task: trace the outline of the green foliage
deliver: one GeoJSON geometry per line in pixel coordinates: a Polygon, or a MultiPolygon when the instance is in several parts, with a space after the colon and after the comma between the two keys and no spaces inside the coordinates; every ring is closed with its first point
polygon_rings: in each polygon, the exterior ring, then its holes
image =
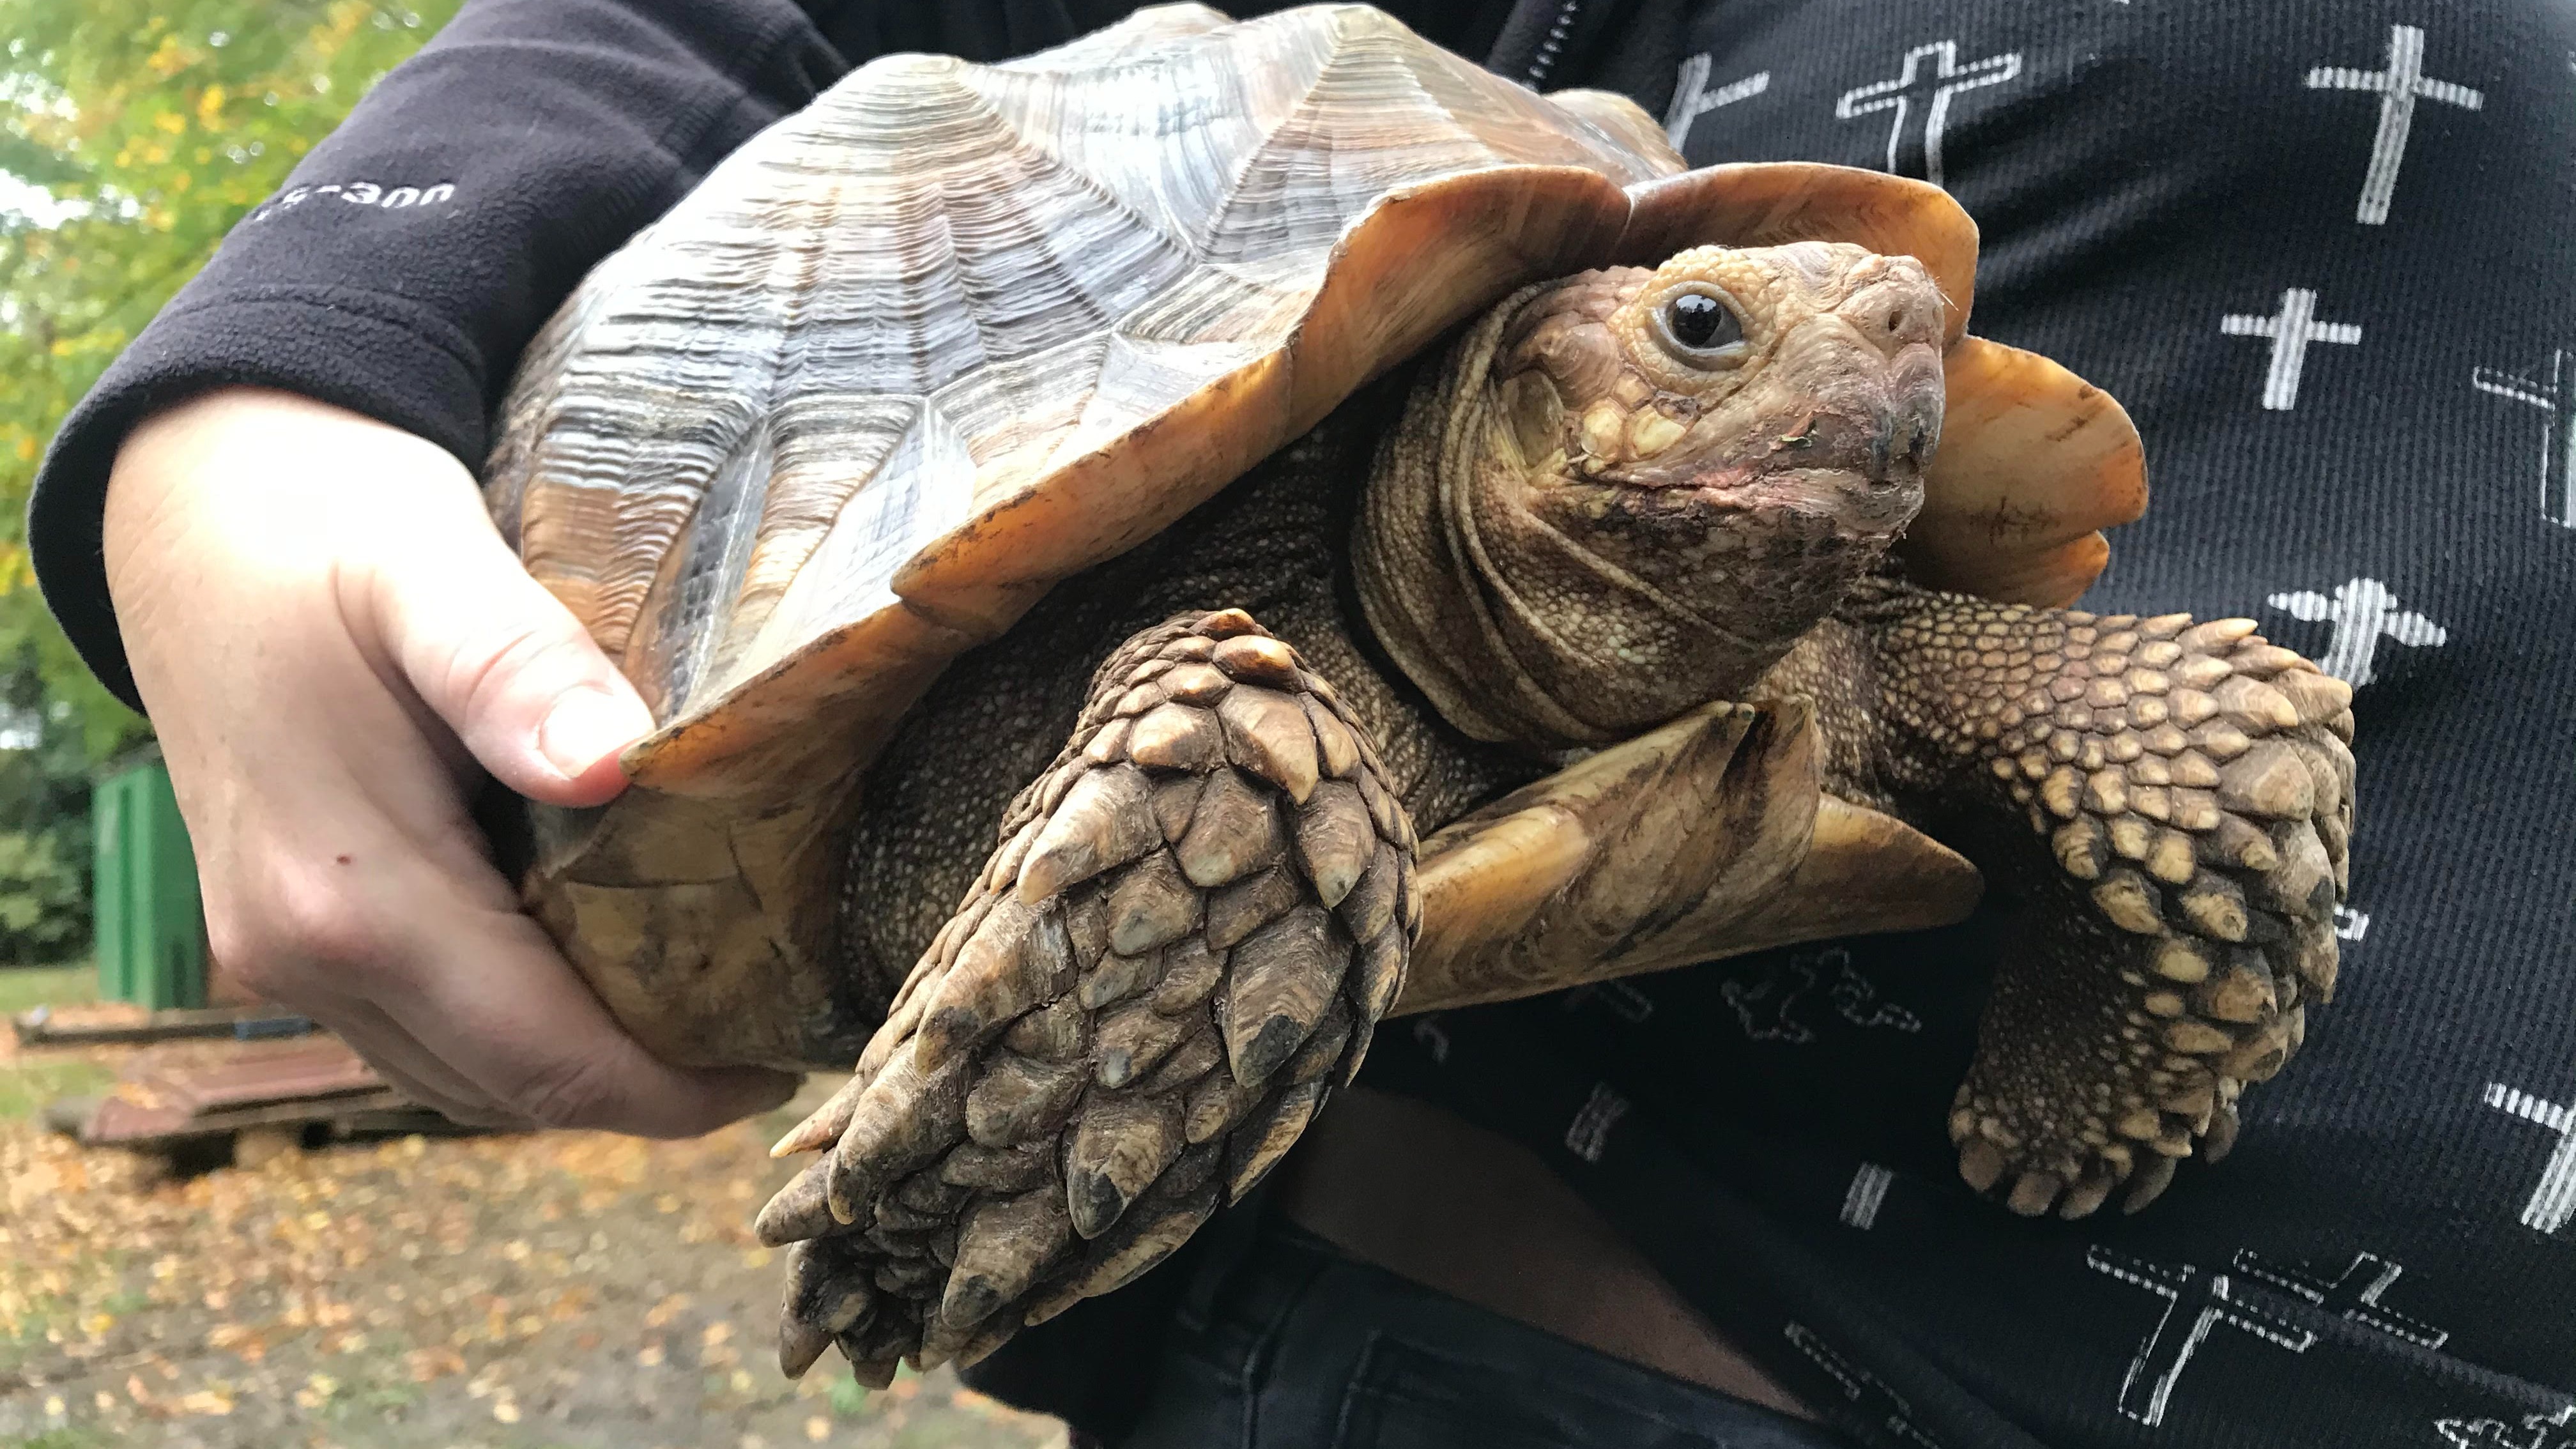
{"type": "Polygon", "coordinates": [[[179,286],[201,267],[233,223],[278,188],[297,159],[340,120],[357,97],[450,17],[460,0],[0,0],[0,205],[0,660],[32,660],[50,708],[64,706],[86,758],[101,761],[141,736],[145,727],[89,678],[37,598],[25,550],[23,511],[36,464],[64,413],[179,286]]]}
{"type": "Polygon", "coordinates": [[[74,704],[49,698],[36,649],[22,646],[17,667],[0,674],[0,733],[7,736],[0,751],[0,965],[59,961],[86,951],[89,938],[93,839],[90,816],[91,766],[83,724],[74,704]]]}
{"type": "Polygon", "coordinates": [[[52,833],[0,832],[0,961],[51,961],[87,943],[89,927],[88,873],[64,858],[52,833]]]}

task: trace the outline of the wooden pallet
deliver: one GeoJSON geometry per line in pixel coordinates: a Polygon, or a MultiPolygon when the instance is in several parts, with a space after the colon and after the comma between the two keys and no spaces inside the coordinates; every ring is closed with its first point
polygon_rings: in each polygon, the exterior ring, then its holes
{"type": "Polygon", "coordinates": [[[336,1037],[318,1036],[293,1041],[204,1044],[142,1052],[121,1071],[116,1086],[77,1122],[77,1135],[85,1144],[162,1152],[252,1129],[314,1131],[327,1138],[382,1132],[453,1132],[462,1130],[442,1116],[405,1098],[336,1037]]]}

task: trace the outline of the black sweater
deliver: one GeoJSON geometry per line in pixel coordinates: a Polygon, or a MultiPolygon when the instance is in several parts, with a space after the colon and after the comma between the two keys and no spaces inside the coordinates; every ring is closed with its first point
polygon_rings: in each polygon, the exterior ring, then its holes
{"type": "MultiPolygon", "coordinates": [[[[2358,686],[2360,800],[2342,988],[2290,1072],[2249,1094],[2241,1145],[2222,1168],[2195,1165],[2142,1217],[2026,1224],[1967,1194],[1953,1171],[1942,1119],[1972,1044],[1984,919],[1947,932],[1769,954],[1382,1032],[1370,1079],[1437,1100],[1538,1147],[1729,1334],[1846,1430],[1869,1444],[2576,1447],[2576,922],[2564,825],[2576,798],[2576,392],[2576,8],[2540,0],[1562,0],[1393,7],[1430,35],[1536,85],[1607,84],[1666,116],[1693,160],[1800,158],[1891,168],[1946,183],[1984,228],[1977,331],[2058,357],[2125,400],[2148,438],[2156,507],[2119,537],[2099,605],[2246,614],[2358,686]]],[[[856,62],[898,47],[994,58],[1063,40],[1128,8],[1074,0],[789,5],[785,0],[476,0],[416,60],[392,73],[131,349],[66,425],[41,475],[30,536],[47,595],[101,676],[130,694],[99,567],[100,492],[114,448],[143,411],[222,382],[267,382],[409,427],[479,464],[488,409],[526,338],[590,264],[684,191],[709,163],[856,62]]],[[[1020,1353],[1073,1359],[1077,1335],[1038,1333],[1020,1353]]]]}

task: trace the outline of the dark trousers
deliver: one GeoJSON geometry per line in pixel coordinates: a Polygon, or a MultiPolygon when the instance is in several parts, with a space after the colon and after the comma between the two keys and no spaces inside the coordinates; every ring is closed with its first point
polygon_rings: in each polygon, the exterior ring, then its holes
{"type": "Polygon", "coordinates": [[[1201,1264],[1171,1324],[1155,1380],[1134,1430],[1110,1441],[1122,1449],[1836,1449],[1847,1442],[1817,1426],[1589,1350],[1357,1262],[1274,1215],[1269,1214],[1240,1250],[1201,1264]]]}

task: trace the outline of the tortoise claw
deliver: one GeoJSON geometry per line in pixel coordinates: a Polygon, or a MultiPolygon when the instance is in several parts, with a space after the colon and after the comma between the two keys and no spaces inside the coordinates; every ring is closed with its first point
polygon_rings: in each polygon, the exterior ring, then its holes
{"type": "Polygon", "coordinates": [[[1984,635],[2001,670],[1946,664],[1948,686],[1985,700],[2011,723],[1994,731],[1985,776],[2028,821],[2037,844],[2027,886],[2045,904],[1998,971],[1975,1059],[1950,1124],[1963,1177],[1982,1192],[2004,1185],[2014,1212],[2087,1216],[2125,1181],[2128,1212],[2148,1206],[2171,1185],[2175,1161],[2196,1151],[2214,1162],[2235,1144],[2241,1087],[2270,1078],[2305,1041],[2307,1003],[2330,995],[2337,961],[2330,913],[2340,897],[2352,807],[2351,754],[2331,724],[2349,708],[2349,689],[2236,620],[2194,625],[2183,615],[2150,620],[2017,610],[1962,599],[1932,606],[1942,629],[1984,635]],[[2007,672],[2014,658],[2058,661],[2057,673],[2007,672]]]}
{"type": "Polygon", "coordinates": [[[1101,669],[1082,723],[1051,771],[1023,793],[973,894],[917,966],[849,1087],[780,1144],[830,1150],[775,1197],[758,1219],[763,1241],[795,1244],[780,1339],[781,1366],[793,1375],[836,1341],[864,1383],[906,1357],[920,1367],[979,1359],[1024,1326],[1144,1273],[1277,1162],[1336,1085],[1356,1071],[1370,1028],[1400,992],[1417,911],[1412,836],[1362,730],[1284,645],[1236,610],[1172,621],[1132,640],[1101,669]]]}

